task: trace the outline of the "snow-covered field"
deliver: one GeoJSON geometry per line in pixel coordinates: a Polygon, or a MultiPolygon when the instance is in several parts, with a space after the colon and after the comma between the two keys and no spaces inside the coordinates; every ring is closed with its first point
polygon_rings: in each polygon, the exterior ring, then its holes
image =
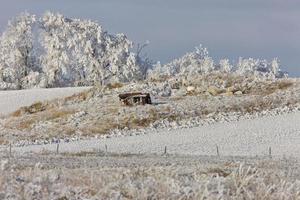
{"type": "MultiPolygon", "coordinates": [[[[0,146],[0,184],[0,199],[8,199],[12,197],[19,199],[26,194],[29,199],[38,199],[42,196],[50,199],[83,197],[90,199],[106,196],[110,199],[117,199],[121,196],[137,197],[141,200],[158,193],[157,199],[169,197],[176,199],[187,196],[193,199],[209,198],[214,200],[216,195],[223,198],[230,197],[240,200],[249,195],[253,199],[265,199],[266,195],[272,200],[283,196],[287,199],[298,199],[299,179],[300,132],[299,85],[285,89],[278,89],[272,94],[257,96],[249,94],[227,96],[206,94],[178,95],[179,91],[173,90],[169,97],[160,98],[165,102],[146,106],[129,107],[120,105],[117,95],[131,88],[130,85],[115,89],[100,90],[96,88],[70,98],[65,98],[88,88],[42,89],[0,92],[1,102],[0,113],[6,114],[15,110],[22,106],[28,106],[34,102],[47,100],[32,113],[20,113],[2,117],[1,137],[15,137],[16,141],[22,136],[26,139],[36,135],[29,128],[40,127],[35,131],[42,136],[51,136],[48,125],[59,125],[53,130],[59,137],[67,124],[71,127],[82,126],[82,130],[87,129],[88,122],[92,121],[105,123],[117,121],[121,114],[132,117],[129,113],[143,116],[148,113],[157,114],[153,121],[161,119],[160,111],[171,113],[183,111],[182,118],[186,120],[186,124],[175,123],[174,130],[168,130],[162,126],[149,125],[141,126],[137,134],[129,128],[108,132],[107,139],[97,132],[88,139],[59,144],[59,154],[56,156],[57,144],[31,145],[30,141],[22,147],[13,146],[9,154],[9,146],[0,146]],[[205,107],[197,106],[206,103],[211,110],[217,106],[221,117],[213,113],[206,115],[207,124],[193,121],[196,109],[203,112],[205,107]],[[266,98],[270,100],[245,113],[231,112],[241,108],[246,108],[266,98]],[[15,126],[22,125],[22,120],[31,124],[21,132],[15,126]],[[76,113],[68,117],[68,110],[75,109],[76,113]],[[6,133],[7,124],[14,122],[6,133]],[[228,111],[221,109],[232,104],[228,111]],[[218,147],[220,158],[216,156],[218,147]],[[94,139],[95,135],[103,139],[94,139]],[[49,100],[56,98],[62,98],[54,101],[49,100]],[[267,158],[271,152],[272,159],[267,158]],[[104,122],[104,117],[110,120],[104,122]],[[168,155],[163,155],[166,149],[168,155]],[[44,104],[46,110],[41,109],[44,104]],[[43,125],[38,127],[34,123],[43,125]],[[245,162],[249,165],[241,164],[245,162]]],[[[156,95],[153,91],[159,87],[152,86],[152,96],[159,97],[168,89],[161,89],[156,95]]],[[[165,118],[157,125],[173,124],[165,118]]],[[[71,132],[70,138],[79,135],[78,132],[71,132]]],[[[56,142],[51,140],[40,140],[40,144],[44,142],[56,142]]],[[[149,90],[149,84],[144,86],[149,90]]]]}
{"type": "MultiPolygon", "coordinates": [[[[105,150],[106,145],[109,152],[118,153],[141,153],[145,154],[154,153],[162,154],[166,146],[168,153],[173,154],[196,155],[217,155],[217,146],[221,156],[261,156],[269,154],[270,147],[272,156],[293,156],[300,157],[300,114],[299,109],[288,109],[285,113],[283,108],[283,112],[262,111],[267,115],[254,115],[254,117],[241,117],[237,120],[229,120],[231,115],[224,116],[224,120],[215,120],[214,115],[210,118],[215,122],[211,123],[196,124],[189,126],[195,128],[182,128],[186,126],[177,125],[173,130],[167,130],[168,126],[147,129],[147,127],[141,129],[146,133],[135,134],[134,129],[131,136],[130,130],[127,135],[117,131],[115,137],[96,139],[91,135],[87,140],[84,136],[82,140],[65,143],[61,143],[59,148],[60,152],[77,152],[97,150],[105,150]]],[[[167,104],[139,107],[122,107],[116,98],[119,90],[108,90],[108,94],[97,96],[80,103],[70,103],[79,113],[83,112],[86,114],[75,117],[77,123],[69,123],[69,127],[75,127],[81,124],[83,130],[87,129],[89,120],[93,120],[96,122],[104,121],[103,115],[112,119],[117,119],[121,111],[128,109],[135,113],[143,112],[150,113],[146,108],[153,109],[164,108],[160,106],[173,106],[176,112],[181,106],[184,111],[195,111],[195,105],[190,102],[193,100],[199,102],[212,102],[211,107],[215,105],[221,106],[220,102],[215,99],[222,98],[233,103],[236,99],[247,98],[251,98],[246,96],[242,97],[232,97],[228,100],[225,96],[217,97],[209,97],[209,100],[204,100],[199,97],[187,96],[183,96],[184,100],[179,104],[173,101],[166,99],[167,104]],[[110,109],[103,111],[103,105],[110,109]],[[112,112],[117,112],[114,116],[112,112]]],[[[4,91],[0,92],[1,101],[0,108],[0,113],[6,114],[15,110],[22,106],[29,105],[37,101],[48,100],[61,97],[65,97],[89,88],[84,87],[82,88],[40,89],[17,91],[4,91]]],[[[30,145],[29,141],[28,146],[20,147],[14,147],[12,150],[20,153],[33,151],[40,152],[45,150],[56,151],[56,144],[38,145],[30,145]]],[[[62,127],[62,130],[56,128],[54,133],[61,134],[65,126],[70,120],[68,116],[64,123],[64,118],[57,120],[57,125],[62,127]]],[[[30,139],[30,129],[25,130],[21,133],[14,131],[13,126],[8,134],[26,136],[30,139]]],[[[284,93],[277,93],[284,97],[293,91],[297,93],[288,99],[296,98],[298,93],[298,87],[295,87],[284,93]]],[[[40,112],[46,116],[45,121],[49,121],[51,112],[40,112]]],[[[41,134],[47,136],[48,131],[47,126],[43,126],[40,130],[45,129],[41,134]]],[[[33,120],[41,120],[42,115],[34,115],[33,120]]],[[[18,117],[6,119],[8,123],[19,118],[18,117]]],[[[25,119],[33,116],[31,114],[22,116],[25,119]]],[[[284,100],[280,100],[278,104],[279,109],[284,100]]],[[[77,136],[76,132],[68,138],[77,136]]],[[[3,137],[6,137],[6,133],[2,130],[3,137]]],[[[3,130],[5,130],[5,123],[3,123],[3,130]]],[[[16,121],[16,126],[20,123],[16,121]]],[[[187,115],[184,116],[189,119],[187,115]]]]}
{"type": "Polygon", "coordinates": [[[0,90],[58,87],[74,87],[74,88],[40,89],[13,91],[0,91],[0,199],[266,199],[299,199],[300,184],[299,180],[300,136],[300,78],[288,78],[288,74],[280,69],[280,61],[275,57],[271,62],[264,59],[244,58],[240,57],[237,62],[227,59],[215,60],[209,55],[208,50],[200,45],[193,51],[164,65],[140,54],[148,43],[137,45],[136,52],[131,52],[136,46],[123,34],[111,35],[96,22],[88,20],[72,19],[59,14],[47,12],[41,17],[25,13],[12,20],[0,38],[0,90]],[[133,96],[134,106],[125,106],[117,96],[128,92],[148,92],[154,102],[150,105],[138,105],[137,98],[133,96]],[[247,166],[239,162],[249,162],[247,166]],[[93,86],[78,88],[77,86],[93,86]]]}
{"type": "MultiPolygon", "coordinates": [[[[76,152],[98,150],[104,151],[106,145],[109,152],[122,153],[155,153],[162,154],[166,145],[167,149],[167,153],[174,154],[205,155],[216,155],[216,145],[218,145],[219,151],[221,156],[264,156],[269,154],[269,147],[271,147],[271,154],[275,157],[291,156],[296,157],[300,157],[300,112],[296,112],[277,116],[270,116],[233,122],[220,123],[187,129],[181,129],[169,131],[165,130],[148,133],[144,135],[121,137],[116,137],[98,140],[100,139],[85,140],[69,143],[61,143],[59,148],[60,152],[76,152]]],[[[35,145],[23,147],[17,147],[13,150],[20,153],[29,151],[40,152],[45,150],[56,151],[57,144],[52,144],[48,145],[35,145]]]]}
{"type": "Polygon", "coordinates": [[[58,98],[66,97],[82,91],[87,89],[90,87],[72,87],[68,88],[62,88],[40,89],[19,90],[7,91],[0,91],[0,115],[8,114],[9,113],[14,111],[23,106],[28,106],[36,102],[41,101],[50,100],[58,98]]]}

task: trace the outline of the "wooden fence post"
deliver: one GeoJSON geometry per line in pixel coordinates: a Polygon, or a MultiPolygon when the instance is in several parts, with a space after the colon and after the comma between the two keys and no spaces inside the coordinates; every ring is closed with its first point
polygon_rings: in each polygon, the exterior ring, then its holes
{"type": "Polygon", "coordinates": [[[59,154],[59,143],[57,143],[56,152],[56,154],[59,154]]]}
{"type": "Polygon", "coordinates": [[[12,144],[10,142],[9,149],[9,155],[11,158],[12,152],[12,144]]]}
{"type": "Polygon", "coordinates": [[[216,146],[217,156],[220,157],[219,148],[217,144],[216,146]]]}

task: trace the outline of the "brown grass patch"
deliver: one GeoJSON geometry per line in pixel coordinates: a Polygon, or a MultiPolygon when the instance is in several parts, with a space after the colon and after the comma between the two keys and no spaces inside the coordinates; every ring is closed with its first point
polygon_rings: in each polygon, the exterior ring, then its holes
{"type": "MultiPolygon", "coordinates": [[[[18,123],[14,124],[16,125],[15,128],[19,130],[27,130],[31,128],[33,124],[37,122],[37,119],[35,118],[31,118],[23,120],[18,123]]],[[[10,128],[14,128],[12,125],[10,128]]]]}
{"type": "Polygon", "coordinates": [[[74,157],[85,157],[94,156],[98,155],[98,152],[94,151],[83,151],[79,152],[74,152],[76,153],[70,152],[65,152],[61,153],[62,156],[66,156],[71,157],[69,156],[74,157]]]}
{"type": "Polygon", "coordinates": [[[230,172],[225,171],[224,169],[218,168],[211,168],[207,170],[206,174],[216,174],[220,177],[226,177],[230,175],[230,172]]]}
{"type": "Polygon", "coordinates": [[[173,76],[161,75],[158,77],[151,77],[149,81],[153,82],[154,83],[158,83],[165,82],[167,80],[171,79],[172,77],[173,76]]]}
{"type": "Polygon", "coordinates": [[[256,83],[253,87],[249,88],[248,87],[245,91],[246,94],[264,95],[269,95],[281,90],[285,90],[293,86],[294,84],[292,81],[288,80],[277,80],[273,82],[262,82],[256,83]]]}
{"type": "Polygon", "coordinates": [[[295,84],[291,81],[287,80],[283,80],[283,81],[276,82],[274,87],[275,87],[276,90],[285,90],[293,86],[295,84]]]}
{"type": "Polygon", "coordinates": [[[0,139],[0,145],[8,145],[9,143],[9,141],[1,136],[0,139]]]}
{"type": "Polygon", "coordinates": [[[65,104],[67,102],[80,102],[84,101],[88,99],[88,95],[90,91],[89,89],[88,91],[84,91],[73,95],[68,97],[65,97],[64,100],[65,104]]]}
{"type": "Polygon", "coordinates": [[[107,86],[108,89],[113,89],[120,88],[124,86],[122,83],[111,83],[107,84],[107,86]]]}
{"type": "Polygon", "coordinates": [[[90,135],[101,134],[105,134],[114,129],[120,128],[124,128],[122,126],[111,121],[103,121],[99,122],[95,122],[89,125],[88,125],[83,129],[80,130],[82,131],[84,136],[90,135]]]}
{"type": "Polygon", "coordinates": [[[129,128],[131,129],[135,129],[148,127],[151,123],[153,123],[157,121],[166,119],[171,122],[174,121],[178,120],[180,117],[179,115],[172,113],[169,107],[168,107],[164,110],[165,112],[154,109],[150,109],[148,112],[149,114],[148,116],[144,118],[140,118],[133,115],[132,115],[126,119],[125,120],[124,126],[129,128]]]}
{"type": "Polygon", "coordinates": [[[52,109],[54,110],[49,110],[49,112],[47,112],[45,119],[44,117],[45,121],[57,119],[59,118],[59,119],[68,117],[68,116],[73,114],[77,112],[75,110],[57,109],[52,109]]]}
{"type": "Polygon", "coordinates": [[[155,121],[166,119],[170,121],[170,122],[175,121],[179,119],[179,116],[175,114],[171,113],[170,107],[166,107],[163,111],[152,108],[147,111],[148,115],[146,116],[141,117],[137,116],[133,113],[127,115],[122,118],[118,118],[118,119],[112,117],[110,118],[104,118],[100,120],[94,122],[80,129],[83,133],[85,135],[105,134],[109,133],[109,131],[116,129],[122,129],[126,128],[131,129],[138,129],[147,127],[152,123],[157,122],[155,121]]]}
{"type": "Polygon", "coordinates": [[[156,119],[152,117],[147,117],[149,118],[136,118],[130,121],[129,120],[128,126],[132,128],[141,128],[149,126],[152,122],[156,121],[156,119]]]}
{"type": "Polygon", "coordinates": [[[52,110],[48,110],[19,117],[15,118],[12,118],[6,122],[5,127],[13,129],[24,130],[31,130],[32,125],[41,121],[48,121],[52,120],[63,119],[75,113],[76,112],[75,110],[57,109],[50,109],[52,110]]]}
{"type": "Polygon", "coordinates": [[[48,109],[49,105],[48,103],[37,102],[29,106],[23,107],[22,107],[11,114],[10,116],[16,117],[20,117],[21,115],[28,114],[32,114],[44,111],[47,109],[48,109]]]}
{"type": "Polygon", "coordinates": [[[10,116],[15,117],[20,117],[23,113],[21,109],[19,109],[10,114],[10,116]]]}

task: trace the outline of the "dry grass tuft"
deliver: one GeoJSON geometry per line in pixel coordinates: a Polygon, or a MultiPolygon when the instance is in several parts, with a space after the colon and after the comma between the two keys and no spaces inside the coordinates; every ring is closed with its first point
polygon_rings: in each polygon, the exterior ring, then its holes
{"type": "Polygon", "coordinates": [[[178,116],[169,112],[171,111],[169,107],[167,107],[160,110],[157,109],[159,108],[150,108],[147,113],[149,115],[142,117],[140,117],[133,114],[125,118],[123,122],[123,126],[132,129],[136,129],[148,127],[151,124],[157,121],[167,119],[170,121],[174,121],[176,120],[178,116]]]}
{"type": "Polygon", "coordinates": [[[20,117],[21,115],[28,114],[32,114],[44,111],[49,107],[49,104],[47,102],[41,103],[43,102],[37,102],[35,103],[30,106],[22,107],[16,111],[11,114],[12,117],[20,117]]]}
{"type": "Polygon", "coordinates": [[[68,97],[65,97],[64,100],[65,104],[67,102],[81,102],[87,100],[89,96],[89,93],[92,91],[88,90],[86,91],[84,91],[73,95],[68,97]]]}
{"type": "Polygon", "coordinates": [[[285,90],[293,86],[294,83],[290,81],[286,80],[282,80],[284,81],[277,81],[267,85],[264,90],[264,95],[268,95],[274,93],[279,90],[285,90]]]}
{"type": "Polygon", "coordinates": [[[109,90],[110,89],[122,88],[124,85],[121,83],[110,83],[106,86],[109,90]]]}
{"type": "Polygon", "coordinates": [[[54,109],[50,110],[46,113],[45,114],[44,116],[43,114],[44,120],[48,121],[49,120],[60,119],[65,118],[71,115],[76,113],[76,111],[75,110],[61,109],[54,109]]]}
{"type": "Polygon", "coordinates": [[[15,117],[20,117],[23,113],[22,109],[19,109],[10,114],[10,116],[15,117]]]}
{"type": "Polygon", "coordinates": [[[62,169],[46,169],[42,167],[12,168],[7,161],[1,161],[0,178],[0,196],[4,199],[15,197],[14,199],[50,199],[192,199],[295,199],[299,199],[300,195],[299,193],[300,187],[299,181],[291,181],[280,175],[262,169],[258,170],[254,168],[241,165],[236,168],[230,169],[223,174],[224,169],[215,170],[222,176],[212,176],[209,171],[204,173],[199,171],[199,166],[181,166],[113,167],[88,168],[62,169]]]}
{"type": "Polygon", "coordinates": [[[51,110],[46,110],[31,114],[18,117],[15,117],[7,121],[4,126],[7,128],[21,130],[21,131],[28,130],[26,131],[31,130],[32,126],[37,123],[43,121],[49,121],[53,120],[64,119],[69,116],[77,112],[75,110],[61,109],[49,109],[51,110]]]}
{"type": "Polygon", "coordinates": [[[152,83],[157,83],[166,82],[164,81],[168,80],[172,78],[172,76],[162,75],[158,77],[151,77],[149,81],[154,82],[152,83]]]}
{"type": "Polygon", "coordinates": [[[112,121],[96,121],[98,122],[94,122],[91,124],[86,125],[86,127],[82,128],[81,131],[82,131],[84,136],[89,136],[99,134],[106,134],[110,131],[118,128],[122,128],[122,126],[121,125],[116,123],[112,121]]]}
{"type": "Polygon", "coordinates": [[[113,116],[103,116],[102,120],[97,120],[85,125],[84,127],[80,128],[84,135],[88,135],[89,136],[99,134],[106,134],[113,130],[118,129],[137,129],[149,127],[149,125],[157,121],[166,119],[170,122],[175,121],[179,119],[179,115],[172,113],[172,111],[169,107],[161,108],[149,107],[147,110],[145,115],[138,116],[136,112],[129,112],[128,114],[121,116],[117,116],[118,110],[117,108],[108,108],[109,112],[113,116]]]}
{"type": "Polygon", "coordinates": [[[227,172],[229,171],[221,168],[211,168],[209,169],[208,169],[206,173],[209,174],[216,174],[220,177],[226,177],[230,175],[230,172],[227,172]]]}

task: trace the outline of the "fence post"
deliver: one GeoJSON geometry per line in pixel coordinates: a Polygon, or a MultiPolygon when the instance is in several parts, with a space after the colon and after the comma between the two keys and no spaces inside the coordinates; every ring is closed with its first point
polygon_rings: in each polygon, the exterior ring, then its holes
{"type": "Polygon", "coordinates": [[[217,144],[216,146],[217,156],[220,157],[219,148],[217,144]]]}
{"type": "Polygon", "coordinates": [[[164,151],[165,156],[167,153],[167,146],[165,146],[164,151]]]}
{"type": "Polygon", "coordinates": [[[56,154],[59,154],[59,143],[57,143],[56,152],[56,154]]]}
{"type": "Polygon", "coordinates": [[[269,158],[272,158],[272,151],[270,146],[269,149],[269,158]]]}
{"type": "Polygon", "coordinates": [[[106,144],[105,146],[105,152],[106,156],[108,152],[108,148],[106,144]]]}
{"type": "Polygon", "coordinates": [[[11,157],[12,153],[12,144],[10,142],[9,149],[9,157],[11,157]]]}

